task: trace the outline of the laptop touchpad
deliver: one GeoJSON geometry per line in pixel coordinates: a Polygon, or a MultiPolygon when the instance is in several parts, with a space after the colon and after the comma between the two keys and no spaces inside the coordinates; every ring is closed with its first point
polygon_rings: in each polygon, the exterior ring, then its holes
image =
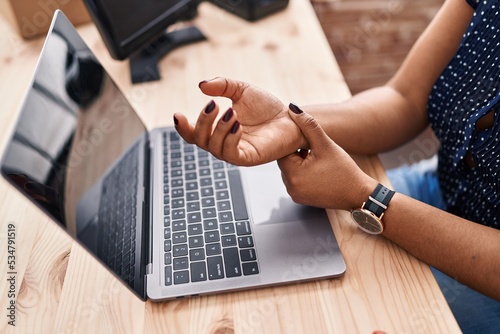
{"type": "Polygon", "coordinates": [[[324,209],[309,207],[294,203],[288,194],[281,178],[281,173],[275,161],[264,165],[253,167],[243,168],[243,179],[247,200],[254,224],[263,224],[288,223],[296,221],[309,221],[319,219],[324,219],[326,215],[324,209]]]}

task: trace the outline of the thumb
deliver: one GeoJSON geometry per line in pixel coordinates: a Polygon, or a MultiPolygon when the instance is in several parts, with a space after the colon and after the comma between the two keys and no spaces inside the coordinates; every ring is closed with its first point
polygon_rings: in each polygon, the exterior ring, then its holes
{"type": "Polygon", "coordinates": [[[244,91],[248,86],[248,84],[243,82],[225,78],[221,77],[217,77],[210,80],[204,80],[199,83],[199,87],[204,94],[211,96],[220,96],[225,97],[230,99],[234,102],[238,101],[241,97],[244,91]]]}
{"type": "Polygon", "coordinates": [[[325,148],[326,146],[330,144],[331,140],[316,120],[315,118],[301,110],[299,107],[292,103],[289,103],[289,114],[291,118],[301,130],[307,141],[310,145],[311,150],[316,150],[325,148]]]}

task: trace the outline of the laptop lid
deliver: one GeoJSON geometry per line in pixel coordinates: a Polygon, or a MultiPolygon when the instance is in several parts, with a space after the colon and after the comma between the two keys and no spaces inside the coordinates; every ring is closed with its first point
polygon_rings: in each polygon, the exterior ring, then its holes
{"type": "MultiPolygon", "coordinates": [[[[7,145],[1,164],[2,175],[34,203],[53,218],[64,229],[109,269],[141,298],[145,300],[144,274],[144,250],[146,246],[147,224],[141,223],[148,220],[146,211],[141,208],[148,182],[144,182],[147,133],[144,125],[130,105],[62,12],[57,11],[55,15],[10,141],[7,145]],[[136,269],[133,274],[120,271],[100,254],[106,241],[96,237],[95,218],[103,181],[127,155],[133,148],[137,156],[136,162],[138,170],[136,180],[139,192],[130,196],[135,199],[135,207],[131,208],[137,217],[134,250],[136,269]],[[76,213],[81,205],[85,206],[86,217],[76,213]],[[92,196],[95,201],[81,201],[92,196]]],[[[122,170],[118,170],[122,178],[131,178],[122,170]]]]}

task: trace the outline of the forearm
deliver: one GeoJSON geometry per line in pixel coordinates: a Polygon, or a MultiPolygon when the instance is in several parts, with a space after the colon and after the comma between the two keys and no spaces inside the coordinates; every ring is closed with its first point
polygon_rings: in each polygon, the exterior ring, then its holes
{"type": "Polygon", "coordinates": [[[328,105],[304,107],[303,109],[316,117],[329,136],[350,153],[359,154],[372,154],[388,150],[398,146],[412,139],[425,128],[428,123],[427,118],[427,106],[428,98],[434,83],[455,53],[465,30],[468,25],[473,13],[472,9],[464,0],[447,0],[432,22],[418,40],[398,71],[386,86],[375,88],[356,95],[346,102],[336,105],[328,105]]]}
{"type": "Polygon", "coordinates": [[[405,249],[410,253],[421,260],[463,283],[500,301],[500,231],[495,229],[471,222],[397,193],[393,198],[383,218],[385,229],[383,235],[405,249]]]}
{"type": "Polygon", "coordinates": [[[414,105],[391,86],[382,86],[365,91],[354,96],[348,101],[338,104],[306,106],[302,109],[315,117],[329,136],[349,153],[354,154],[374,154],[392,149],[407,142],[424,130],[428,123],[426,113],[425,106],[414,105]]]}

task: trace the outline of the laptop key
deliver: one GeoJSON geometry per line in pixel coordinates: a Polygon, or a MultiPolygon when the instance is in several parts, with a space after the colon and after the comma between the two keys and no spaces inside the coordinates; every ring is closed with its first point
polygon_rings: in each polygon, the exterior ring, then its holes
{"type": "Polygon", "coordinates": [[[172,179],[171,181],[171,185],[173,188],[178,187],[183,187],[184,181],[183,183],[183,179],[172,179]]]}
{"type": "Polygon", "coordinates": [[[220,211],[226,211],[231,209],[229,201],[221,201],[217,203],[217,209],[220,211]]]}
{"type": "Polygon", "coordinates": [[[248,263],[243,263],[243,271],[244,275],[251,275],[258,274],[259,272],[257,262],[246,262],[248,263]]]}
{"type": "Polygon", "coordinates": [[[183,209],[175,209],[177,210],[172,210],[171,217],[172,215],[172,219],[181,219],[185,218],[185,210],[183,209]]]}
{"type": "Polygon", "coordinates": [[[225,269],[226,277],[234,277],[241,276],[240,260],[239,259],[238,251],[237,247],[230,247],[232,248],[227,248],[223,249],[223,253],[225,269]]]}
{"type": "Polygon", "coordinates": [[[177,244],[184,243],[187,241],[187,236],[186,232],[178,232],[172,234],[172,240],[173,244],[177,244]]]}
{"type": "Polygon", "coordinates": [[[187,205],[187,210],[188,212],[199,211],[200,209],[200,203],[198,202],[188,202],[187,205]]]}
{"type": "Polygon", "coordinates": [[[215,207],[211,207],[209,208],[204,208],[202,212],[203,216],[203,218],[212,218],[216,217],[216,212],[215,207]]]}
{"type": "Polygon", "coordinates": [[[209,256],[217,255],[221,254],[221,247],[220,243],[214,243],[206,245],[206,255],[209,256]]]}
{"type": "Polygon", "coordinates": [[[216,197],[218,201],[228,200],[229,198],[229,192],[226,190],[221,190],[223,191],[219,191],[216,193],[216,197]]]}
{"type": "Polygon", "coordinates": [[[195,201],[199,200],[199,196],[198,192],[194,191],[196,192],[188,192],[186,195],[187,202],[188,201],[195,201]]]}
{"type": "Polygon", "coordinates": [[[205,249],[203,248],[199,248],[195,249],[191,249],[189,252],[189,258],[191,262],[197,261],[201,261],[205,259],[205,249]]]}
{"type": "Polygon", "coordinates": [[[224,278],[224,272],[223,265],[222,256],[215,256],[207,258],[208,274],[209,279],[212,280],[220,279],[224,278]]]}
{"type": "Polygon", "coordinates": [[[212,179],[210,178],[202,178],[200,181],[201,188],[202,187],[211,186],[212,184],[212,179]]]}
{"type": "Polygon", "coordinates": [[[205,242],[207,243],[218,242],[220,239],[219,232],[217,231],[207,231],[209,232],[205,232],[205,242]]]}
{"type": "Polygon", "coordinates": [[[244,235],[249,235],[251,234],[250,223],[247,221],[240,221],[235,223],[237,235],[241,236],[244,235]]]}
{"type": "Polygon", "coordinates": [[[173,248],[173,252],[172,252],[174,257],[184,256],[188,255],[188,248],[187,244],[182,244],[178,245],[174,245],[173,248]]]}
{"type": "Polygon", "coordinates": [[[254,247],[253,238],[250,236],[246,236],[242,237],[238,237],[238,246],[241,248],[247,248],[254,247]]]}
{"type": "Polygon", "coordinates": [[[194,223],[200,222],[202,221],[201,217],[201,213],[199,212],[191,212],[190,214],[189,212],[187,219],[188,217],[188,222],[189,224],[194,223]]]}
{"type": "Polygon", "coordinates": [[[212,187],[205,187],[207,188],[202,188],[201,191],[201,196],[204,197],[210,197],[214,195],[214,192],[212,187]]]}
{"type": "Polygon", "coordinates": [[[165,265],[170,265],[172,262],[172,254],[170,252],[166,252],[164,255],[164,259],[165,265]]]}
{"type": "Polygon", "coordinates": [[[177,132],[171,131],[173,132],[168,133],[170,134],[170,141],[176,141],[176,142],[180,141],[180,137],[177,132]]]}
{"type": "Polygon", "coordinates": [[[188,226],[188,235],[192,236],[193,235],[199,235],[203,233],[202,224],[192,224],[188,226]]]}
{"type": "Polygon", "coordinates": [[[226,235],[221,238],[222,244],[223,247],[236,246],[237,244],[237,240],[235,235],[226,235]]]}
{"type": "Polygon", "coordinates": [[[165,240],[164,243],[164,250],[165,252],[169,252],[171,249],[172,245],[171,240],[165,240]]]}
{"type": "MultiPolygon", "coordinates": [[[[179,208],[184,207],[185,203],[183,198],[177,198],[172,200],[172,204],[171,207],[174,208],[179,208]]],[[[169,202],[164,203],[166,204],[169,202]]]]}
{"type": "Polygon", "coordinates": [[[172,267],[170,266],[165,266],[165,285],[168,286],[172,285],[172,267]]]}
{"type": "Polygon", "coordinates": [[[255,249],[253,248],[248,248],[240,250],[240,253],[241,261],[246,262],[251,261],[255,261],[256,259],[255,249]]]}
{"type": "Polygon", "coordinates": [[[206,269],[205,262],[194,262],[190,264],[191,270],[191,278],[192,282],[196,282],[205,281],[207,280],[207,273],[206,269]]]}
{"type": "Polygon", "coordinates": [[[202,201],[202,207],[211,207],[215,206],[215,201],[214,197],[205,197],[207,198],[202,198],[201,203],[202,201]]]}
{"type": "Polygon", "coordinates": [[[206,166],[209,166],[210,164],[209,160],[205,159],[201,159],[203,160],[200,160],[198,164],[200,164],[198,165],[202,167],[206,166]]]}
{"type": "Polygon", "coordinates": [[[174,272],[174,283],[175,285],[188,283],[189,281],[189,271],[187,270],[182,270],[184,271],[180,271],[174,272]]]}
{"type": "Polygon", "coordinates": [[[203,221],[204,229],[207,230],[212,230],[217,229],[218,225],[218,223],[216,219],[208,219],[203,221]]]}
{"type": "Polygon", "coordinates": [[[184,220],[177,220],[172,222],[172,229],[174,232],[181,231],[186,229],[186,221],[184,220]]]}
{"type": "Polygon", "coordinates": [[[178,258],[174,258],[173,261],[173,269],[176,270],[188,269],[189,265],[188,258],[186,257],[180,257],[178,258]]]}
{"type": "Polygon", "coordinates": [[[225,224],[221,224],[220,227],[221,234],[225,235],[226,234],[234,234],[235,232],[234,225],[231,223],[223,223],[225,224]]]}
{"type": "Polygon", "coordinates": [[[192,248],[203,247],[204,243],[203,238],[202,236],[196,236],[194,237],[190,237],[189,240],[189,247],[192,248]]]}
{"type": "Polygon", "coordinates": [[[229,211],[225,212],[219,212],[219,221],[224,222],[228,222],[233,221],[233,217],[231,212],[229,211]]]}

